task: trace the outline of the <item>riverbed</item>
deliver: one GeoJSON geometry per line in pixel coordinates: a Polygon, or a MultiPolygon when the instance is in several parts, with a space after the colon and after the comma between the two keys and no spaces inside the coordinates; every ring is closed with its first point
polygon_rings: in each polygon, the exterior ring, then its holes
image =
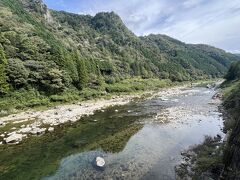
{"type": "Polygon", "coordinates": [[[191,88],[182,88],[180,93],[168,93],[156,95],[152,98],[130,102],[129,104],[110,107],[103,111],[100,110],[93,115],[83,118],[79,121],[72,123],[61,125],[54,132],[45,134],[40,137],[35,137],[27,139],[17,146],[6,146],[0,150],[0,159],[2,163],[0,166],[0,177],[6,177],[6,179],[46,179],[50,180],[61,179],[176,179],[174,167],[182,161],[181,156],[181,152],[186,149],[195,144],[201,143],[206,135],[214,136],[218,134],[223,136],[221,130],[223,125],[221,115],[218,111],[219,100],[211,99],[217,90],[201,87],[193,87],[191,88]],[[93,161],[98,156],[103,157],[106,163],[104,169],[98,169],[93,165],[93,161]]]}

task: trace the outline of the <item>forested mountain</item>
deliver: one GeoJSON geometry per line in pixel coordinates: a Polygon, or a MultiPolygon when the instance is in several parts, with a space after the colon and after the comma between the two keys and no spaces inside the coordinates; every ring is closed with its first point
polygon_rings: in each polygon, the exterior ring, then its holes
{"type": "Polygon", "coordinates": [[[224,126],[225,124],[225,126],[224,130],[229,133],[227,133],[228,140],[225,146],[224,151],[224,155],[223,162],[225,166],[223,173],[224,178],[227,179],[239,179],[240,177],[240,160],[239,162],[240,149],[239,145],[240,141],[240,62],[237,62],[232,64],[226,76],[226,81],[223,85],[225,93],[223,105],[228,115],[225,119],[224,126]]]}
{"type": "Polygon", "coordinates": [[[85,87],[93,88],[101,85],[105,83],[113,83],[120,80],[136,76],[144,78],[152,78],[169,79],[175,81],[181,81],[198,79],[212,77],[220,77],[226,72],[232,61],[237,61],[239,57],[216,48],[205,45],[193,45],[184,43],[164,35],[152,35],[141,37],[134,35],[124,24],[118,15],[113,12],[109,13],[98,13],[93,17],[89,15],[79,15],[60,11],[50,10],[45,6],[41,0],[0,0],[0,94],[4,95],[11,91],[34,88],[47,94],[55,94],[63,91],[67,88],[76,88],[81,90],[85,87]]]}

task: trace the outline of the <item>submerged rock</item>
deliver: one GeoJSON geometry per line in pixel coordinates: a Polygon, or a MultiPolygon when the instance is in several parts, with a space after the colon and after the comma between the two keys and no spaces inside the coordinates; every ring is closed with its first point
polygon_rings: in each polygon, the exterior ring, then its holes
{"type": "Polygon", "coordinates": [[[105,160],[101,157],[97,157],[96,160],[96,165],[99,167],[104,167],[105,163],[105,160]]]}
{"type": "Polygon", "coordinates": [[[95,167],[96,168],[100,170],[104,170],[105,166],[105,160],[101,157],[96,157],[93,163],[93,164],[95,167]]]}
{"type": "Polygon", "coordinates": [[[158,98],[162,101],[168,101],[168,98],[164,97],[163,97],[158,98]]]}

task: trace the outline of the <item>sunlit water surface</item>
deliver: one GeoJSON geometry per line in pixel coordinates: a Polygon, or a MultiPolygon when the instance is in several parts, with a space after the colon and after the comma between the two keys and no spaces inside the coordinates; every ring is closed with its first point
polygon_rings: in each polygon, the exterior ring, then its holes
{"type": "Polygon", "coordinates": [[[94,119],[98,120],[98,116],[102,116],[103,113],[109,113],[104,116],[110,118],[118,117],[120,121],[124,121],[124,118],[131,116],[139,117],[136,123],[142,123],[144,127],[140,130],[129,139],[122,151],[115,153],[104,152],[102,149],[98,149],[82,152],[78,154],[73,154],[62,159],[58,169],[55,174],[43,179],[133,179],[175,179],[175,174],[174,167],[181,162],[181,151],[192,145],[202,142],[205,135],[209,135],[214,136],[218,134],[222,135],[221,128],[222,124],[222,120],[216,104],[211,104],[212,96],[216,93],[214,89],[198,88],[184,89],[185,93],[181,95],[168,97],[164,99],[159,97],[146,101],[132,103],[128,105],[120,107],[115,107],[119,111],[110,111],[98,113],[94,115],[94,119]],[[97,169],[92,165],[93,160],[98,156],[104,157],[106,164],[104,171],[97,169]],[[168,116],[164,120],[165,123],[162,122],[162,117],[168,116]],[[156,118],[158,114],[160,118],[156,118]]]}

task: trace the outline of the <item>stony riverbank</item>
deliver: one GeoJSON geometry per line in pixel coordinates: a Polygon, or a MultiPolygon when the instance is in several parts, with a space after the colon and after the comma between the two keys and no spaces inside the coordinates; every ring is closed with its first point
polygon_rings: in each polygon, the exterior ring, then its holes
{"type": "MultiPolygon", "coordinates": [[[[54,131],[54,127],[64,123],[71,122],[75,122],[79,120],[83,116],[88,116],[94,114],[95,111],[104,111],[104,109],[110,106],[119,106],[124,105],[130,102],[135,99],[147,98],[151,99],[152,98],[159,97],[164,101],[168,100],[168,96],[179,95],[191,95],[195,90],[184,90],[189,86],[187,85],[183,86],[179,86],[170,88],[162,89],[158,92],[146,92],[140,95],[129,95],[113,97],[111,100],[101,99],[93,101],[89,101],[81,102],[69,105],[65,105],[57,106],[53,108],[46,110],[37,111],[31,110],[24,112],[7,116],[0,118],[0,133],[1,131],[0,140],[0,144],[16,144],[28,137],[32,135],[41,135],[46,132],[50,132],[54,131]]],[[[180,114],[184,116],[184,110],[180,110],[168,109],[169,113],[172,117],[169,119],[176,119],[179,115],[180,114]],[[171,113],[175,111],[177,113],[171,113]]],[[[118,111],[116,108],[116,112],[118,111]]],[[[159,117],[162,115],[158,115],[159,117]]]]}
{"type": "MultiPolygon", "coordinates": [[[[206,136],[204,141],[200,144],[194,145],[185,150],[181,152],[182,160],[180,164],[175,167],[176,172],[177,176],[177,179],[217,179],[221,176],[224,166],[222,156],[223,158],[224,146],[228,138],[228,134],[221,133],[223,134],[218,134],[214,137],[206,136]]],[[[212,98],[211,104],[218,106],[219,115],[224,119],[225,114],[223,110],[221,105],[222,101],[222,93],[217,92],[212,98]]],[[[224,128],[220,128],[221,131],[224,132],[224,128]]]]}

